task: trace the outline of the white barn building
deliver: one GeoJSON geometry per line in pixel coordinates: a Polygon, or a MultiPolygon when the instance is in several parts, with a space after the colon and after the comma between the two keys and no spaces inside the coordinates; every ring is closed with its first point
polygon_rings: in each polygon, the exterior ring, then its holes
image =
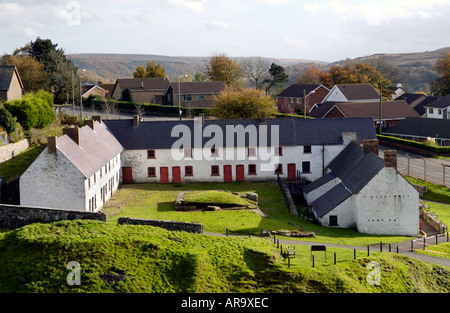
{"type": "Polygon", "coordinates": [[[20,178],[20,204],[26,206],[33,206],[84,211],[98,211],[117,189],[120,179],[120,168],[122,147],[102,122],[100,117],[94,117],[95,120],[86,121],[86,125],[80,128],[76,127],[64,129],[61,137],[49,137],[48,145],[20,178]]]}

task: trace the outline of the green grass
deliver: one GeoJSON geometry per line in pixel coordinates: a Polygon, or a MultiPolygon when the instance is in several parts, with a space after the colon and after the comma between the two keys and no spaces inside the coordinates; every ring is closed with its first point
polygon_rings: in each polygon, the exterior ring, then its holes
{"type": "Polygon", "coordinates": [[[325,227],[309,222],[295,214],[288,213],[278,186],[276,182],[238,183],[201,183],[184,185],[176,184],[137,184],[123,185],[103,210],[108,216],[108,221],[116,222],[118,218],[123,216],[147,219],[174,220],[189,222],[195,222],[203,224],[205,232],[225,233],[227,228],[231,234],[241,234],[246,235],[249,231],[256,236],[262,229],[273,230],[294,230],[298,229],[315,232],[316,238],[296,239],[297,240],[312,241],[340,244],[363,246],[380,242],[391,243],[410,239],[409,237],[393,236],[381,236],[360,234],[356,230],[325,227]],[[243,196],[247,192],[256,192],[259,196],[258,202],[259,208],[270,217],[264,218],[250,210],[233,210],[190,212],[174,211],[174,203],[177,195],[180,191],[189,190],[213,190],[215,189],[236,192],[243,196]]]}
{"type": "Polygon", "coordinates": [[[433,184],[419,179],[408,177],[405,176],[406,179],[412,183],[426,187],[427,191],[423,198],[426,200],[434,201],[444,203],[450,204],[450,188],[448,188],[444,186],[433,184]]]}
{"type": "Polygon", "coordinates": [[[0,164],[0,176],[6,181],[13,180],[20,177],[39,155],[43,150],[46,147],[44,146],[35,145],[30,147],[26,150],[13,158],[0,164]]]}
{"type": "Polygon", "coordinates": [[[450,259],[450,242],[444,242],[446,243],[441,243],[437,245],[426,246],[426,250],[416,250],[417,253],[431,255],[437,257],[443,258],[450,259]]]}
{"type": "Polygon", "coordinates": [[[289,269],[276,247],[267,239],[219,237],[182,232],[172,232],[149,226],[121,225],[96,221],[76,220],[43,224],[37,223],[4,233],[0,240],[0,259],[2,263],[0,274],[0,291],[9,293],[28,292],[66,293],[71,292],[114,292],[118,293],[137,292],[176,292],[180,293],[203,292],[284,292],[435,292],[448,293],[450,289],[450,270],[392,253],[379,253],[370,257],[359,255],[354,261],[348,251],[330,249],[329,253],[336,251],[341,258],[336,265],[322,263],[317,255],[316,267],[312,268],[307,247],[298,247],[298,253],[289,269]],[[365,280],[370,271],[366,266],[369,261],[377,261],[381,266],[381,286],[371,286],[365,280]],[[67,269],[67,264],[73,260],[80,264],[81,285],[68,286],[66,279],[72,269],[67,269]],[[117,280],[111,282],[105,279],[106,274],[117,280]]]}
{"type": "Polygon", "coordinates": [[[426,201],[426,202],[430,208],[430,211],[435,213],[438,217],[438,220],[444,223],[445,224],[450,226],[450,205],[441,203],[432,202],[426,201]]]}
{"type": "Polygon", "coordinates": [[[204,204],[223,204],[241,206],[251,205],[255,208],[255,204],[241,197],[242,196],[232,194],[232,193],[213,190],[206,191],[197,191],[187,192],[184,197],[184,203],[187,204],[197,203],[204,204]]]}

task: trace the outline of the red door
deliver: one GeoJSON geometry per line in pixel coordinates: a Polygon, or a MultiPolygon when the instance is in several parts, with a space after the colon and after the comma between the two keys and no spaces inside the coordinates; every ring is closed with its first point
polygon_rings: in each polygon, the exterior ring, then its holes
{"type": "Polygon", "coordinates": [[[160,183],[168,183],[169,181],[168,167],[161,167],[160,170],[160,183]]]}
{"type": "Polygon", "coordinates": [[[296,165],[294,164],[288,164],[288,180],[296,180],[296,165]]]}
{"type": "Polygon", "coordinates": [[[122,171],[123,183],[132,183],[132,167],[122,167],[122,171]]]}
{"type": "Polygon", "coordinates": [[[224,182],[231,182],[232,180],[232,166],[230,165],[224,165],[224,182]]]}
{"type": "Polygon", "coordinates": [[[181,183],[181,179],[180,168],[179,166],[174,166],[176,167],[172,167],[172,182],[175,183],[181,183]]]}
{"type": "Polygon", "coordinates": [[[240,181],[241,182],[245,180],[244,171],[244,165],[236,165],[236,181],[240,181]]]}

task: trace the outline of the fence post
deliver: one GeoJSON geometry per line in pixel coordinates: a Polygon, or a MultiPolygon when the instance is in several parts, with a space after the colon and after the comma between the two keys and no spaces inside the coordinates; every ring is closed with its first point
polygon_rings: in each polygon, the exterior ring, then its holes
{"type": "Polygon", "coordinates": [[[413,240],[411,240],[411,251],[412,253],[414,249],[413,248],[413,240]]]}
{"type": "Polygon", "coordinates": [[[336,252],[334,252],[334,265],[336,265],[336,252]]]}
{"type": "Polygon", "coordinates": [[[356,261],[356,249],[354,249],[354,258],[356,261]]]}
{"type": "Polygon", "coordinates": [[[274,234],[274,245],[276,242],[276,234],[274,234]]]}
{"type": "Polygon", "coordinates": [[[367,256],[369,256],[370,255],[369,248],[370,247],[368,244],[367,249],[367,256]]]}
{"type": "Polygon", "coordinates": [[[397,244],[396,251],[398,255],[399,252],[399,248],[397,244]]]}
{"type": "Polygon", "coordinates": [[[251,236],[251,234],[249,229],[248,233],[249,239],[251,236]]]}
{"type": "Polygon", "coordinates": [[[226,237],[228,237],[229,231],[227,227],[226,230],[226,237]]]}
{"type": "Polygon", "coordinates": [[[380,240],[380,252],[382,252],[382,242],[380,240]]]}
{"type": "Polygon", "coordinates": [[[312,267],[314,267],[314,255],[312,255],[312,267]]]}
{"type": "Polygon", "coordinates": [[[437,245],[438,243],[438,234],[435,235],[436,243],[437,245]]]}
{"type": "Polygon", "coordinates": [[[426,245],[425,247],[426,241],[426,237],[424,237],[423,240],[423,250],[425,250],[425,249],[426,245]]]}

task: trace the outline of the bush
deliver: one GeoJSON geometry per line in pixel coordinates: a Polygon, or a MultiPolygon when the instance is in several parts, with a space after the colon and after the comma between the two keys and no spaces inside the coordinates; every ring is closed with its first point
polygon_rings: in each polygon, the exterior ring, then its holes
{"type": "Polygon", "coordinates": [[[430,151],[437,154],[443,154],[450,153],[450,147],[444,146],[438,146],[430,145],[425,143],[402,139],[395,137],[388,136],[384,135],[377,135],[377,139],[400,144],[402,144],[408,146],[430,151]]]}
{"type": "Polygon", "coordinates": [[[8,134],[14,132],[16,128],[16,124],[14,119],[12,115],[9,111],[4,108],[0,108],[0,125],[8,134]]]}
{"type": "Polygon", "coordinates": [[[131,102],[133,102],[132,98],[132,94],[129,88],[125,88],[122,93],[121,98],[122,101],[131,102]]]}

